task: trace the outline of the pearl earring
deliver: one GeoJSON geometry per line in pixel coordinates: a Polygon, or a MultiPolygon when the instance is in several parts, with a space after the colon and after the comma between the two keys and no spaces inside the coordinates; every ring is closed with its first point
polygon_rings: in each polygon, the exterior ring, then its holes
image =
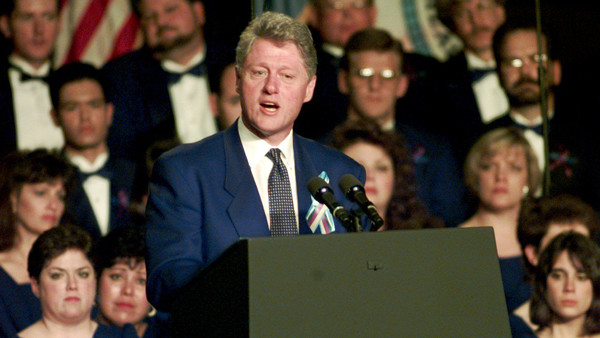
{"type": "Polygon", "coordinates": [[[529,187],[526,185],[522,187],[522,192],[525,197],[529,192],[529,187]]]}

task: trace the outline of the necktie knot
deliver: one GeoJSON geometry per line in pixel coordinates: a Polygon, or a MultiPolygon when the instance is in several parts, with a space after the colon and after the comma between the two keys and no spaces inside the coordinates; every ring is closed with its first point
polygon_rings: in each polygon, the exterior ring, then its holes
{"type": "Polygon", "coordinates": [[[267,152],[266,156],[276,165],[280,163],[281,161],[281,156],[280,158],[281,152],[281,150],[277,148],[272,148],[267,152]]]}

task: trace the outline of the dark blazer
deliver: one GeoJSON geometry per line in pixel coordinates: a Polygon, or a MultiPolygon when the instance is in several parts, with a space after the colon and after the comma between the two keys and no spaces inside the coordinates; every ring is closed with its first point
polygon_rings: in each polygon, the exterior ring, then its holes
{"type": "Polygon", "coordinates": [[[5,57],[0,63],[0,156],[2,156],[17,149],[16,131],[12,90],[8,75],[8,63],[5,57]]]}
{"type": "MultiPolygon", "coordinates": [[[[110,212],[109,231],[117,227],[127,225],[129,221],[129,216],[128,209],[134,180],[135,166],[132,162],[125,159],[117,158],[110,156],[105,166],[110,176],[110,212]]],[[[66,211],[75,224],[83,228],[90,234],[95,242],[101,237],[99,226],[88,197],[83,187],[83,183],[80,176],[76,176],[74,184],[75,188],[66,205],[66,211]]]]}
{"type": "MultiPolygon", "coordinates": [[[[114,104],[115,108],[112,125],[109,131],[108,144],[112,156],[132,158],[141,162],[141,158],[147,148],[157,140],[174,138],[176,134],[174,115],[168,89],[168,73],[161,68],[160,61],[155,59],[149,49],[143,47],[142,49],[129,53],[107,63],[102,69],[106,84],[106,95],[108,100],[114,104]]],[[[205,63],[209,73],[216,62],[213,56],[216,52],[207,47],[205,63]]]]}
{"type": "MultiPolygon", "coordinates": [[[[147,254],[148,282],[147,287],[149,299],[158,309],[167,310],[173,294],[190,280],[200,270],[215,259],[241,237],[263,237],[270,236],[268,225],[259,194],[241,143],[236,123],[225,131],[206,138],[200,142],[180,146],[162,155],[155,164],[150,186],[150,194],[147,209],[147,254]]],[[[324,171],[328,174],[335,196],[348,210],[352,204],[345,198],[337,185],[339,178],[344,174],[353,174],[363,183],[365,179],[364,168],[341,153],[294,134],[293,138],[295,160],[300,234],[312,234],[305,217],[311,204],[311,199],[307,186],[308,180],[324,171]]],[[[335,232],[346,232],[340,222],[335,220],[335,232]]]]}

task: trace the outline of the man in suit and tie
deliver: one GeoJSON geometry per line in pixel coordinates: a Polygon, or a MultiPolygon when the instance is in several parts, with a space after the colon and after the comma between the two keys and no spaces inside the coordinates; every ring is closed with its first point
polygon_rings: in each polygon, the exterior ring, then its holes
{"type": "Polygon", "coordinates": [[[205,23],[205,9],[201,0],[135,0],[132,5],[139,17],[145,40],[145,46],[139,50],[129,53],[106,64],[103,69],[107,82],[107,97],[115,106],[114,122],[110,130],[108,142],[112,155],[133,158],[137,161],[142,161],[142,155],[149,146],[158,140],[178,138],[182,143],[195,142],[216,132],[217,128],[215,118],[210,106],[207,72],[215,62],[213,55],[219,56],[205,40],[203,28],[205,23]]]}
{"type": "Polygon", "coordinates": [[[58,13],[59,9],[59,0],[8,0],[3,3],[3,12],[0,16],[0,30],[11,45],[11,52],[7,59],[0,60],[0,156],[14,150],[43,148],[61,148],[64,142],[60,129],[54,125],[50,116],[51,103],[48,87],[46,80],[51,70],[50,58],[54,49],[59,27],[58,13]]]}
{"type": "Polygon", "coordinates": [[[506,15],[504,5],[505,0],[436,0],[435,4],[440,21],[459,37],[464,46],[462,51],[448,59],[444,65],[445,77],[447,81],[447,94],[452,103],[439,116],[436,129],[449,138],[458,152],[461,161],[465,157],[470,147],[485,128],[490,121],[506,113],[508,106],[508,101],[503,91],[496,73],[496,64],[493,53],[492,39],[496,30],[504,23],[506,15]]]}
{"type": "Polygon", "coordinates": [[[306,26],[282,14],[266,12],[250,23],[240,37],[236,57],[237,89],[241,95],[242,117],[228,129],[194,144],[183,145],[165,154],[155,163],[147,211],[148,282],[147,289],[149,300],[160,309],[168,311],[173,295],[196,274],[214,260],[241,237],[257,237],[334,232],[345,232],[343,226],[336,220],[333,227],[306,221],[311,209],[323,207],[312,199],[306,186],[310,178],[318,175],[329,179],[335,196],[348,210],[351,204],[336,185],[343,174],[353,174],[364,183],[365,169],[343,154],[294,134],[292,127],[303,103],[311,99],[316,81],[316,55],[311,35],[306,26]]]}
{"type": "Polygon", "coordinates": [[[132,162],[114,157],[109,153],[106,140],[109,128],[112,122],[113,112],[113,105],[105,100],[104,87],[100,72],[92,65],[80,63],[70,63],[55,71],[50,78],[50,90],[53,107],[51,114],[54,121],[62,130],[65,139],[64,156],[79,170],[73,194],[65,207],[76,224],[87,230],[94,239],[98,239],[115,227],[126,225],[128,221],[128,205],[132,187],[135,168],[132,162]]]}
{"type": "Polygon", "coordinates": [[[598,144],[597,125],[592,119],[596,115],[589,112],[598,110],[594,98],[586,97],[585,91],[580,91],[573,97],[568,88],[561,86],[562,68],[556,53],[556,47],[550,30],[544,27],[542,31],[542,52],[538,52],[535,22],[515,20],[507,22],[494,36],[494,53],[497,60],[499,76],[510,102],[510,107],[505,115],[493,121],[488,125],[489,129],[508,126],[515,126],[521,129],[538,157],[539,166],[542,171],[549,171],[551,180],[549,194],[568,193],[578,196],[593,206],[596,210],[600,210],[600,176],[597,168],[600,163],[597,148],[598,144]],[[545,83],[547,90],[544,98],[548,111],[548,154],[545,150],[542,132],[542,103],[539,73],[540,66],[544,68],[546,76],[545,83]],[[549,167],[544,163],[547,156],[549,160],[549,167]]]}

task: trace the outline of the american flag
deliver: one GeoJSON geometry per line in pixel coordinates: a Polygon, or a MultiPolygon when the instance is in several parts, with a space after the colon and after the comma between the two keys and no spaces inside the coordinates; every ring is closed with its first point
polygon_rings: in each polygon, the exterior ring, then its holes
{"type": "Polygon", "coordinates": [[[61,10],[60,14],[61,30],[58,37],[54,58],[55,65],[59,66],[69,62],[78,61],[87,62],[99,67],[111,59],[135,49],[141,45],[142,39],[137,18],[133,12],[129,0],[61,0],[61,10]]]}

